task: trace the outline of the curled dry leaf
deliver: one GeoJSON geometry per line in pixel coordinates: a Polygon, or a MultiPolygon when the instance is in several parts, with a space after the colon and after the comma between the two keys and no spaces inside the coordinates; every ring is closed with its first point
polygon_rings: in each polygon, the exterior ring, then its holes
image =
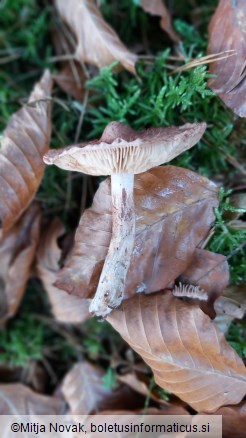
{"type": "Polygon", "coordinates": [[[123,338],[144,360],[152,368],[157,385],[172,392],[193,407],[196,411],[213,412],[223,405],[239,403],[246,393],[246,372],[243,362],[226,341],[222,333],[218,331],[212,321],[196,306],[189,305],[181,300],[173,297],[171,293],[167,291],[149,296],[138,295],[131,299],[124,301],[120,309],[113,311],[107,319],[123,338]]]}
{"type": "Polygon", "coordinates": [[[38,206],[36,203],[31,205],[18,222],[6,235],[6,237],[0,241],[0,321],[2,321],[13,316],[17,311],[23,295],[27,281],[29,277],[32,263],[35,256],[37,246],[39,238],[40,224],[40,211],[38,206]]]}
{"type": "Polygon", "coordinates": [[[160,16],[161,20],[160,24],[162,29],[166,32],[167,32],[170,37],[173,41],[177,43],[180,39],[179,37],[173,29],[172,27],[170,15],[167,9],[162,0],[141,0],[140,4],[144,10],[152,15],[160,16]]]}
{"type": "Polygon", "coordinates": [[[245,27],[246,13],[246,5],[245,0],[220,0],[219,4],[211,21],[209,27],[209,39],[208,54],[214,54],[228,50],[228,56],[226,59],[213,62],[210,68],[210,73],[214,74],[216,78],[211,78],[208,83],[212,89],[224,102],[228,106],[240,117],[246,117],[246,102],[245,98],[246,88],[246,62],[245,58],[246,46],[246,31],[245,27]]]}
{"type": "Polygon", "coordinates": [[[81,323],[90,317],[89,308],[89,300],[72,296],[52,285],[55,281],[57,272],[59,271],[59,263],[61,256],[61,250],[58,246],[57,242],[58,238],[64,234],[64,228],[59,219],[55,219],[50,226],[45,232],[38,249],[37,260],[37,271],[39,276],[43,283],[44,287],[48,294],[51,303],[53,316],[59,321],[66,323],[81,323]]]}
{"type": "Polygon", "coordinates": [[[192,261],[185,272],[180,276],[180,281],[187,284],[198,285],[208,293],[208,302],[200,304],[200,306],[203,311],[213,317],[215,316],[214,305],[215,300],[223,293],[229,281],[229,270],[227,261],[225,256],[208,251],[203,249],[197,248],[194,253],[192,261]]]}
{"type": "Polygon", "coordinates": [[[21,384],[18,383],[14,384],[0,384],[0,415],[12,415],[16,414],[25,415],[59,415],[64,414],[65,408],[65,403],[59,399],[54,397],[50,397],[38,394],[33,391],[29,388],[21,384]]]}
{"type": "Polygon", "coordinates": [[[99,366],[86,362],[82,362],[75,365],[66,375],[61,388],[63,394],[69,406],[72,415],[86,415],[90,413],[98,413],[102,410],[110,410],[138,408],[144,399],[139,400],[139,395],[135,394],[128,386],[121,384],[112,389],[108,389],[103,386],[102,378],[105,373],[99,366]]]}
{"type": "Polygon", "coordinates": [[[226,288],[224,295],[225,297],[235,302],[236,306],[241,309],[242,309],[242,313],[245,314],[246,312],[246,283],[239,285],[232,285],[226,288]]]}
{"type": "Polygon", "coordinates": [[[49,101],[52,85],[52,80],[49,71],[46,71],[39,83],[37,83],[29,99],[29,103],[25,105],[11,117],[3,135],[1,143],[0,158],[1,195],[0,200],[1,235],[11,228],[28,206],[37,190],[44,172],[43,154],[48,150],[51,130],[51,105],[49,101]]]}
{"type": "Polygon", "coordinates": [[[235,300],[225,297],[221,296],[218,300],[215,301],[215,307],[216,313],[221,315],[223,314],[233,318],[243,319],[245,312],[245,304],[243,305],[240,304],[235,300]]]}
{"type": "Polygon", "coordinates": [[[75,55],[78,59],[88,63],[96,65],[100,68],[112,64],[116,59],[128,70],[135,74],[135,63],[137,60],[137,56],[130,52],[128,50],[120,40],[116,33],[105,21],[100,11],[96,5],[94,0],[70,0],[69,2],[65,0],[55,0],[55,4],[58,11],[62,18],[76,35],[78,44],[75,55]]]}
{"type": "MultiPolygon", "coordinates": [[[[125,294],[127,298],[136,292],[154,292],[170,285],[180,274],[186,270],[192,260],[194,251],[199,242],[206,236],[214,219],[213,208],[218,205],[217,194],[217,188],[213,183],[197,174],[188,170],[171,166],[164,166],[135,176],[134,189],[136,220],[136,237],[130,267],[128,272],[125,294]]],[[[71,256],[67,259],[64,269],[59,273],[56,286],[74,294],[86,297],[91,296],[96,290],[99,278],[111,238],[112,219],[111,206],[110,181],[106,180],[100,186],[94,198],[92,207],[85,212],[81,218],[75,237],[75,244],[71,256]]]]}

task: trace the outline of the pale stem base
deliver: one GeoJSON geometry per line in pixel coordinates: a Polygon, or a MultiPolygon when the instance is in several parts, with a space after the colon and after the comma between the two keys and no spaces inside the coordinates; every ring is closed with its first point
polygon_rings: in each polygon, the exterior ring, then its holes
{"type": "Polygon", "coordinates": [[[135,217],[133,191],[134,187],[134,175],[126,174],[114,174],[111,178],[112,210],[112,236],[108,252],[100,278],[96,294],[90,305],[90,312],[103,317],[110,313],[112,309],[119,307],[123,299],[127,274],[129,267],[135,239],[135,217]]]}

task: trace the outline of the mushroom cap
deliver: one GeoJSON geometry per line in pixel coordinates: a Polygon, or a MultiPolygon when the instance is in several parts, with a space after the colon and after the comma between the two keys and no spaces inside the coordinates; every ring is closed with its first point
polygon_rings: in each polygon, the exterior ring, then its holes
{"type": "Polygon", "coordinates": [[[199,141],[206,128],[206,123],[200,123],[188,124],[178,127],[173,126],[165,128],[152,128],[141,131],[135,131],[128,126],[119,122],[111,122],[106,127],[101,138],[97,140],[76,145],[69,146],[63,149],[57,149],[50,150],[44,155],[43,159],[46,164],[54,164],[63,169],[73,171],[77,171],[92,175],[109,175],[123,173],[138,174],[157,166],[170,161],[183,152],[189,149],[199,141]]]}

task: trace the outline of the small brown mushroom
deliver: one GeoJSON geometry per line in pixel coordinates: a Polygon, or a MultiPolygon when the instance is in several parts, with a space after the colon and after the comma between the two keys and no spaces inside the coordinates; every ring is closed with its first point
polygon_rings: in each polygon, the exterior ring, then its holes
{"type": "Polygon", "coordinates": [[[186,124],[180,127],[152,128],[141,131],[134,131],[128,126],[118,122],[111,122],[105,129],[101,138],[91,142],[73,146],[60,150],[50,150],[44,157],[45,164],[54,164],[63,169],[73,171],[78,171],[93,175],[111,175],[112,211],[112,237],[108,252],[100,278],[96,294],[91,303],[90,311],[99,316],[105,316],[121,304],[123,297],[126,277],[130,263],[135,237],[135,218],[133,192],[134,186],[134,174],[139,174],[159,165],[168,162],[197,143],[206,129],[206,123],[186,124]]]}

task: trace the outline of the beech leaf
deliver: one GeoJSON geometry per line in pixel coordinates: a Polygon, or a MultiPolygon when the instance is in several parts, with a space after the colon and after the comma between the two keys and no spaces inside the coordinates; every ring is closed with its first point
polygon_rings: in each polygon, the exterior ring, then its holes
{"type": "Polygon", "coordinates": [[[0,320],[2,321],[13,316],[17,311],[21,301],[30,272],[32,263],[35,256],[37,246],[39,238],[40,224],[40,211],[38,206],[36,203],[31,205],[18,222],[7,234],[5,238],[0,241],[0,320]]]}
{"type": "Polygon", "coordinates": [[[229,281],[229,267],[225,256],[208,251],[203,249],[197,248],[194,253],[192,261],[185,272],[181,276],[179,279],[181,283],[188,284],[199,285],[208,295],[208,302],[203,302],[199,305],[203,311],[213,317],[215,316],[214,305],[215,300],[221,295],[222,295],[229,281]]]}
{"type": "Polygon", "coordinates": [[[22,415],[59,415],[64,414],[65,408],[65,403],[58,398],[45,396],[40,394],[36,393],[26,386],[19,383],[13,384],[0,384],[0,415],[13,415],[17,414],[22,415]]]}
{"type": "Polygon", "coordinates": [[[224,59],[213,62],[210,67],[210,73],[214,74],[216,78],[211,78],[208,83],[214,92],[223,100],[225,104],[241,117],[246,117],[246,102],[245,98],[246,88],[246,62],[245,58],[246,46],[246,32],[245,28],[246,12],[246,5],[245,0],[220,0],[217,8],[209,26],[209,39],[208,54],[214,54],[227,51],[229,56],[224,59]]]}
{"type": "Polygon", "coordinates": [[[62,66],[61,70],[55,75],[53,75],[53,78],[64,92],[71,96],[77,100],[82,101],[85,92],[84,88],[84,84],[86,79],[82,68],[78,62],[74,61],[74,65],[73,66],[68,62],[62,66]],[[73,67],[76,71],[74,73],[73,67]],[[76,75],[78,77],[75,77],[75,73],[76,75]]]}
{"type": "MultiPolygon", "coordinates": [[[[217,194],[217,187],[207,179],[195,173],[185,169],[172,166],[164,166],[135,176],[134,189],[136,220],[136,237],[130,266],[127,276],[125,295],[127,298],[136,292],[154,292],[170,285],[181,273],[185,271],[192,261],[194,250],[207,234],[214,219],[213,208],[218,205],[217,194]]],[[[90,297],[96,290],[99,278],[111,238],[112,219],[111,206],[110,179],[101,184],[94,198],[92,207],[85,212],[81,218],[76,234],[74,248],[64,267],[57,276],[56,286],[69,292],[86,298],[90,297]]]]}
{"type": "Polygon", "coordinates": [[[86,362],[82,362],[76,364],[66,375],[62,385],[62,392],[70,408],[71,415],[86,415],[90,413],[98,413],[102,410],[113,409],[135,408],[139,407],[139,395],[135,394],[127,385],[120,384],[116,388],[110,389],[104,387],[102,379],[105,373],[99,366],[86,362]]]}
{"type": "Polygon", "coordinates": [[[78,44],[75,55],[76,59],[95,65],[100,68],[112,64],[116,59],[128,70],[136,75],[135,67],[135,63],[138,57],[129,51],[120,40],[116,33],[105,21],[99,9],[96,5],[94,0],[69,0],[69,2],[65,0],[55,0],[55,4],[58,11],[62,18],[76,35],[78,44]]]}
{"type": "Polygon", "coordinates": [[[200,309],[172,296],[171,292],[167,292],[146,296],[139,294],[133,298],[123,302],[121,307],[110,314],[107,319],[123,338],[143,359],[152,368],[157,385],[175,394],[198,411],[213,412],[223,405],[239,403],[246,393],[246,371],[242,361],[210,319],[200,309]]]}
{"type": "Polygon", "coordinates": [[[144,381],[140,380],[136,374],[134,373],[130,373],[126,374],[120,375],[117,376],[118,380],[119,381],[126,384],[127,385],[135,391],[143,395],[146,399],[146,397],[150,398],[161,405],[164,404],[165,406],[169,406],[169,403],[162,398],[157,394],[153,392],[151,392],[148,386],[144,381]]]}
{"type": "Polygon", "coordinates": [[[170,15],[167,9],[162,0],[141,0],[141,5],[144,10],[152,15],[160,16],[161,20],[160,24],[162,29],[166,32],[167,32],[170,37],[175,43],[179,42],[180,38],[179,37],[173,29],[172,27],[170,15]]]}
{"type": "Polygon", "coordinates": [[[223,438],[245,438],[246,424],[246,402],[243,402],[239,405],[234,407],[232,406],[228,406],[220,408],[215,414],[218,415],[222,415],[222,426],[223,438]]]}
{"type": "Polygon", "coordinates": [[[44,170],[43,155],[48,150],[51,130],[51,105],[48,99],[51,93],[52,81],[49,71],[46,71],[39,83],[37,83],[29,99],[29,103],[25,105],[11,117],[3,135],[0,152],[0,171],[1,187],[0,210],[1,226],[0,237],[10,229],[25,210],[33,198],[37,190],[42,178],[44,170]]]}
{"type": "Polygon", "coordinates": [[[61,250],[58,246],[57,239],[64,234],[65,231],[63,226],[59,220],[55,219],[45,233],[38,248],[37,261],[37,268],[38,274],[43,283],[44,287],[48,294],[51,303],[53,316],[59,321],[66,323],[81,323],[90,317],[89,308],[89,300],[83,299],[70,295],[52,285],[55,281],[57,272],[59,271],[59,263],[61,256],[61,250]]]}

